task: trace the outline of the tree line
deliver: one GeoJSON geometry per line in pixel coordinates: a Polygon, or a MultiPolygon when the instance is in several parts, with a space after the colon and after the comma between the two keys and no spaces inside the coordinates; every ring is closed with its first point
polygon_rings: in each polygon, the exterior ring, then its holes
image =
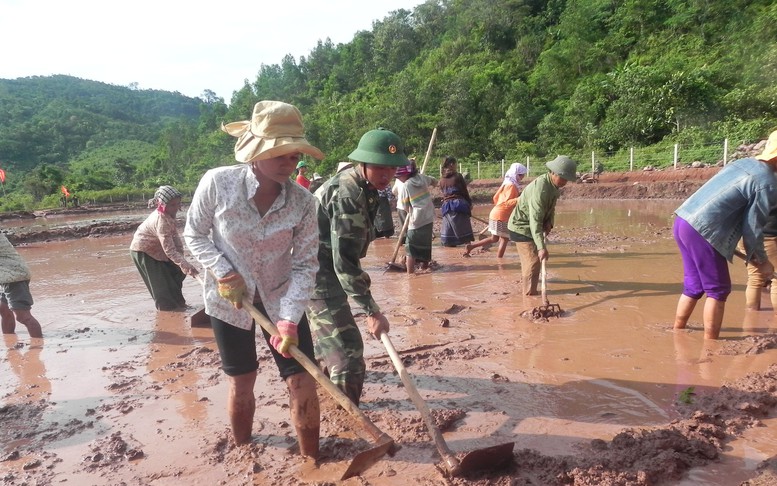
{"type": "Polygon", "coordinates": [[[327,159],[315,163],[316,171],[326,175],[349,154],[365,129],[382,126],[397,132],[406,142],[408,155],[423,156],[433,127],[439,128],[435,154],[452,154],[467,164],[483,160],[541,158],[561,153],[615,152],[661,144],[706,145],[728,138],[734,143],[761,139],[777,126],[777,5],[769,0],[732,0],[725,2],[691,0],[429,0],[410,10],[398,9],[341,45],[324,39],[298,59],[288,54],[278,64],[260,64],[256,80],[246,80],[227,103],[208,90],[197,100],[172,93],[111,86],[64,76],[0,81],[0,167],[9,172],[8,189],[35,204],[63,183],[77,190],[110,190],[146,187],[167,183],[193,187],[207,168],[232,163],[232,138],[219,131],[220,123],[247,119],[256,100],[277,99],[295,104],[303,112],[309,140],[324,150],[327,159]]]}

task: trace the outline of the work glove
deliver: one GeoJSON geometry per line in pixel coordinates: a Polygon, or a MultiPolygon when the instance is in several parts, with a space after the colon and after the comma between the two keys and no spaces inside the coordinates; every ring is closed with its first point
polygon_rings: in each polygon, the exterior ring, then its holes
{"type": "Polygon", "coordinates": [[[245,281],[239,273],[233,271],[229,273],[224,277],[217,280],[218,284],[218,292],[221,297],[229,301],[238,309],[242,309],[242,299],[246,291],[245,281]]]}
{"type": "Polygon", "coordinates": [[[298,346],[299,342],[297,332],[298,324],[287,320],[279,320],[276,326],[280,335],[274,335],[270,337],[270,343],[283,357],[288,358],[292,357],[288,352],[290,346],[298,346]]]}

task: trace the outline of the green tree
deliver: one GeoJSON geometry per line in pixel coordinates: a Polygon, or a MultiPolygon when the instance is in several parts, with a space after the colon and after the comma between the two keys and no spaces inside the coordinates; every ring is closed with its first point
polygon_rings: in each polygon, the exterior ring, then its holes
{"type": "Polygon", "coordinates": [[[24,180],[23,185],[26,191],[33,196],[35,200],[39,200],[48,195],[60,192],[61,187],[64,180],[64,175],[61,169],[55,166],[47,164],[41,164],[27,174],[24,180]]]}

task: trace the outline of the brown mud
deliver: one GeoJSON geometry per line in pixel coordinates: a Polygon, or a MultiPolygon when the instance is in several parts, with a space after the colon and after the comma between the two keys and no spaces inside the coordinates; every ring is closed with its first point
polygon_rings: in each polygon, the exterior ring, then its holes
{"type": "MultiPolygon", "coordinates": [[[[0,213],[0,221],[6,221],[3,230],[14,245],[28,243],[101,236],[133,232],[147,214],[146,204],[85,205],[77,208],[43,210],[34,212],[0,213]],[[114,219],[110,215],[119,212],[136,212],[135,218],[114,219]],[[37,219],[41,224],[29,226],[22,223],[31,219],[37,219]]],[[[706,167],[611,173],[602,173],[595,183],[583,183],[569,184],[562,189],[562,198],[571,199],[682,199],[686,198],[718,171],[719,167],[706,167]]],[[[491,204],[494,190],[501,184],[501,180],[485,179],[472,182],[469,188],[475,204],[491,204]]],[[[435,192],[435,200],[438,207],[440,198],[435,192]]]]}
{"type": "MultiPolygon", "coordinates": [[[[678,180],[623,180],[573,185],[565,189],[551,243],[548,283],[550,300],[564,307],[564,315],[548,322],[528,322],[520,314],[540,304],[537,299],[519,296],[520,268],[513,250],[498,262],[492,250],[478,251],[465,260],[461,248],[433,248],[438,268],[411,276],[383,271],[396,239],[377,240],[363,263],[373,277],[374,293],[392,325],[391,337],[451,448],[459,454],[498,444],[515,441],[512,463],[496,471],[475,471],[459,479],[446,477],[437,452],[380,342],[364,336],[368,373],[362,409],[402,447],[356,478],[338,481],[353,455],[370,447],[353,429],[352,419],[320,390],[322,405],[321,456],[318,464],[305,463],[296,453],[286,394],[264,343],[258,339],[260,375],[256,388],[257,410],[252,444],[236,448],[230,439],[225,407],[226,384],[210,328],[189,328],[183,313],[156,312],[129,258],[127,230],[74,239],[68,233],[27,240],[19,249],[33,270],[34,311],[44,328],[45,339],[30,339],[23,328],[4,338],[0,371],[0,473],[3,483],[12,486],[67,484],[124,485],[399,485],[563,485],[774,484],[777,477],[777,365],[773,365],[777,336],[773,310],[743,311],[743,268],[731,268],[736,290],[729,300],[721,341],[704,342],[697,314],[684,332],[670,331],[682,272],[671,237],[671,212],[679,201],[598,201],[585,195],[611,186],[669,184],[636,194],[660,194],[675,200],[678,186],[694,178],[677,173],[678,180]]],[[[198,284],[188,279],[183,290],[194,311],[200,301],[198,284]]],[[[148,210],[111,217],[126,225],[141,221],[148,210]]],[[[13,227],[14,234],[36,234],[29,226],[13,227]]],[[[74,219],[69,227],[101,223],[74,219]]],[[[476,213],[487,218],[488,206],[481,206],[476,213]]]]}

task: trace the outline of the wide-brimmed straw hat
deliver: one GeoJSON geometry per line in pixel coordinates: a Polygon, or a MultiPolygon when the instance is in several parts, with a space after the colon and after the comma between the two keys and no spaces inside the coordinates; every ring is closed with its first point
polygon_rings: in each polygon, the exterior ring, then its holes
{"type": "Polygon", "coordinates": [[[235,159],[239,162],[249,162],[268,159],[296,152],[307,154],[317,159],[323,159],[324,155],[319,149],[309,143],[305,138],[301,112],[294,106],[280,101],[269,101],[265,100],[255,104],[251,120],[230,123],[222,126],[222,130],[238,139],[235,145],[235,159]]]}
{"type": "Polygon", "coordinates": [[[759,155],[754,158],[766,162],[768,162],[776,158],[777,158],[777,129],[770,134],[763,152],[759,155]]]}

